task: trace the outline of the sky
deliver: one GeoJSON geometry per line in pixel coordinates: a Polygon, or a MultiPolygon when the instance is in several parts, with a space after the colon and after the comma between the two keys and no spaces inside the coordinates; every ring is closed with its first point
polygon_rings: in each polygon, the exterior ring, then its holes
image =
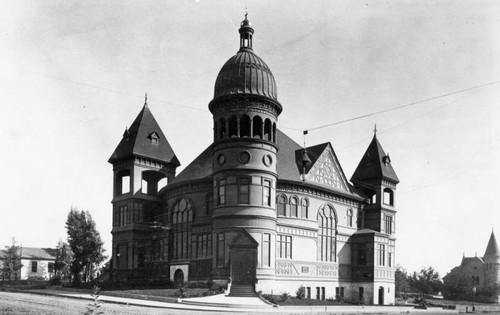
{"type": "Polygon", "coordinates": [[[246,9],[255,30],[253,49],[270,67],[277,82],[278,98],[284,109],[278,120],[278,127],[299,143],[303,143],[302,130],[310,130],[306,138],[307,146],[331,141],[346,176],[350,178],[371,140],[375,123],[379,139],[401,181],[396,190],[396,262],[410,272],[432,265],[443,276],[465,256],[483,255],[493,228],[500,238],[500,212],[496,203],[500,176],[500,35],[500,4],[496,1],[254,1],[59,1],[4,1],[0,13],[0,135],[2,142],[0,191],[3,202],[0,224],[0,244],[9,245],[13,237],[25,247],[55,247],[58,241],[66,239],[65,221],[71,206],[91,212],[109,255],[111,246],[112,200],[112,165],[106,162],[119,142],[126,127],[132,123],[144,104],[144,93],[148,93],[148,105],[182,164],[178,173],[212,142],[212,118],[208,109],[217,75],[222,66],[239,48],[238,28],[246,9]]]}

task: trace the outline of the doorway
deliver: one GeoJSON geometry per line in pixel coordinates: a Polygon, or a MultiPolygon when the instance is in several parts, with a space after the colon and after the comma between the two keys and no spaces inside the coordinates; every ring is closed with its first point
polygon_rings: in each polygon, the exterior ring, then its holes
{"type": "Polygon", "coordinates": [[[364,289],[363,287],[359,287],[359,303],[363,303],[364,297],[364,289]]]}
{"type": "Polygon", "coordinates": [[[384,305],[384,287],[380,286],[382,287],[379,287],[378,294],[378,304],[380,305],[384,305]]]}
{"type": "Polygon", "coordinates": [[[181,269],[177,269],[174,274],[174,283],[178,286],[183,284],[184,282],[184,274],[182,270],[181,269]]]}

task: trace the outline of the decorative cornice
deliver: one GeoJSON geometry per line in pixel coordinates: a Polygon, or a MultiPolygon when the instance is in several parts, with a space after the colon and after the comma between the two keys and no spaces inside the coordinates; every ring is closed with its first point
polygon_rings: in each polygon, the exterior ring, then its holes
{"type": "Polygon", "coordinates": [[[227,113],[228,109],[230,108],[233,110],[242,110],[248,112],[250,107],[252,111],[267,113],[277,117],[282,111],[282,106],[278,103],[266,97],[249,94],[243,95],[237,94],[239,95],[228,95],[212,100],[209,105],[210,110],[214,116],[223,114],[227,113]]]}

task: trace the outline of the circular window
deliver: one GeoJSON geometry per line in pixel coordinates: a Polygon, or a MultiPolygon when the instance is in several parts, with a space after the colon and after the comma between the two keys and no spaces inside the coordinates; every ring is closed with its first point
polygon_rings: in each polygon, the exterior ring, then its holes
{"type": "Polygon", "coordinates": [[[245,164],[249,162],[251,157],[249,152],[245,151],[244,151],[240,153],[238,158],[241,163],[245,164]]]}
{"type": "Polygon", "coordinates": [[[263,163],[267,166],[271,166],[273,161],[272,156],[268,154],[263,157],[263,163]]]}
{"type": "Polygon", "coordinates": [[[219,154],[217,158],[217,162],[219,166],[222,166],[225,162],[225,156],[223,154],[219,154]]]}

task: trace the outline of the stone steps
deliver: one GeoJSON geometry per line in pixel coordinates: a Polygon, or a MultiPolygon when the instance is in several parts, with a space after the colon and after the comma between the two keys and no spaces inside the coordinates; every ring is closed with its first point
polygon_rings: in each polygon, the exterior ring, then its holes
{"type": "Polygon", "coordinates": [[[230,291],[229,296],[238,297],[253,297],[258,296],[255,290],[253,285],[232,285],[230,291]]]}

